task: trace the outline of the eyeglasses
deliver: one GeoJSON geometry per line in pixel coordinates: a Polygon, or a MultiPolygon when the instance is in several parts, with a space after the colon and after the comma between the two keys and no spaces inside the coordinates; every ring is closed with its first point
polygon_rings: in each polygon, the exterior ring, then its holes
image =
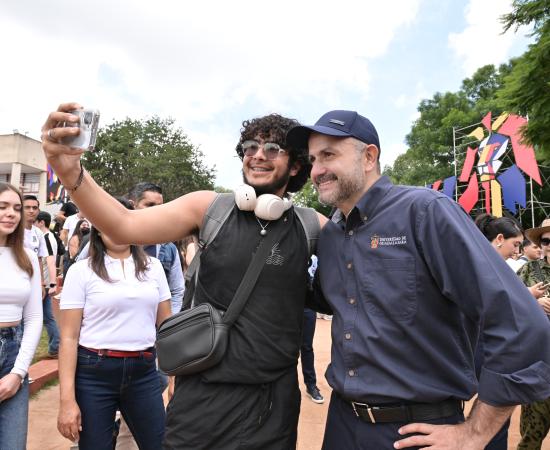
{"type": "Polygon", "coordinates": [[[541,238],[540,241],[541,246],[546,246],[550,245],[550,238],[541,238]]]}
{"type": "Polygon", "coordinates": [[[248,140],[242,143],[243,152],[245,156],[251,157],[256,155],[261,146],[263,148],[264,154],[268,160],[273,160],[277,159],[279,155],[288,152],[281,148],[279,144],[271,142],[267,142],[262,145],[258,142],[254,140],[248,140]]]}

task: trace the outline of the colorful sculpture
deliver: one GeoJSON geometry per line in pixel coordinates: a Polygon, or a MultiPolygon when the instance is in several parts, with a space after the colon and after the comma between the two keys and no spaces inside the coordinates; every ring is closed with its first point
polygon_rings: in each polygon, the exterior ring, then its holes
{"type": "MultiPolygon", "coordinates": [[[[533,147],[523,144],[521,134],[522,128],[528,121],[524,118],[513,114],[503,113],[493,121],[491,111],[481,120],[483,127],[478,127],[467,135],[481,141],[478,148],[467,147],[466,157],[458,181],[469,184],[458,200],[462,207],[469,213],[478,202],[480,193],[479,182],[485,195],[485,212],[501,218],[504,197],[504,207],[515,214],[517,210],[516,204],[526,208],[526,181],[522,171],[541,186],[542,182],[533,147]],[[503,163],[502,159],[511,143],[515,163],[497,176],[503,163]],[[476,172],[473,170],[477,156],[476,172]],[[485,136],[485,130],[490,134],[485,136]]],[[[456,177],[449,177],[443,181],[443,192],[453,199],[456,183],[456,177]]],[[[442,180],[440,180],[432,185],[432,189],[438,190],[442,180]]]]}

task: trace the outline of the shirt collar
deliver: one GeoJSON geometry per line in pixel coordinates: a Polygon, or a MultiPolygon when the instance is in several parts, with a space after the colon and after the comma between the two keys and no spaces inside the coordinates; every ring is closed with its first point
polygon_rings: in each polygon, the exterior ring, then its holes
{"type": "MultiPolygon", "coordinates": [[[[109,255],[106,252],[104,255],[104,260],[106,264],[118,263],[121,260],[118,258],[114,258],[109,255]]],[[[124,259],[125,264],[126,263],[129,262],[133,264],[133,258],[131,254],[130,256],[124,259]]]]}
{"type": "MultiPolygon", "coordinates": [[[[393,186],[393,184],[387,176],[382,176],[374,183],[360,199],[352,210],[357,210],[359,213],[362,221],[366,222],[374,213],[378,204],[393,186]]],[[[338,223],[345,219],[344,213],[341,210],[337,209],[331,219],[334,223],[338,223]]]]}

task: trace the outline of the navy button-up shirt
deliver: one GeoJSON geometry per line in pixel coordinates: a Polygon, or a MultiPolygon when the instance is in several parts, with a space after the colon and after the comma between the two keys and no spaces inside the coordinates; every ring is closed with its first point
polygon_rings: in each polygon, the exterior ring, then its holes
{"type": "Polygon", "coordinates": [[[421,402],[436,402],[451,398],[468,400],[478,391],[481,400],[494,406],[517,404],[550,397],[550,326],[540,307],[519,279],[492,247],[461,207],[444,195],[428,189],[395,186],[383,176],[366,193],[346,218],[338,210],[322,231],[318,247],[319,262],[317,283],[334,312],[332,324],[332,361],[327,371],[327,379],[334,390],[346,399],[376,404],[404,401],[421,402]],[[481,333],[484,343],[484,361],[478,382],[474,365],[474,351],[481,333]]]}

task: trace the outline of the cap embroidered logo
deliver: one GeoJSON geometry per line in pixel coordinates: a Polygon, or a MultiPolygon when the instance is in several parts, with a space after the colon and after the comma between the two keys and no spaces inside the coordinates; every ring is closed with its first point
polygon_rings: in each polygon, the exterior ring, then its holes
{"type": "Polygon", "coordinates": [[[334,119],[330,119],[329,122],[343,126],[345,126],[345,122],[340,120],[334,119]]]}

